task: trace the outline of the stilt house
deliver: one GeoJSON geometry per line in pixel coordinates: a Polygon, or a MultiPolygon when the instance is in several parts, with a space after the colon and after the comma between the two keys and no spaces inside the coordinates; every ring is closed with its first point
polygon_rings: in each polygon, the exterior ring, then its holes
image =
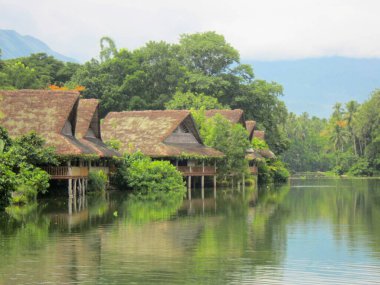
{"type": "Polygon", "coordinates": [[[121,156],[117,151],[113,150],[106,146],[102,140],[101,135],[99,115],[99,100],[95,99],[80,99],[77,113],[77,117],[75,131],[75,136],[79,141],[79,142],[93,150],[93,151],[100,158],[89,162],[89,171],[97,171],[101,170],[109,175],[110,170],[110,166],[112,166],[112,157],[121,156]]]}
{"type": "MultiPolygon", "coordinates": [[[[77,126],[80,132],[86,128],[79,118],[78,114],[79,98],[79,92],[75,91],[41,90],[18,90],[16,91],[0,91],[0,124],[7,129],[11,137],[16,137],[34,131],[46,140],[47,146],[51,146],[55,148],[56,153],[62,162],[60,166],[41,166],[50,174],[51,179],[66,180],[69,182],[69,195],[71,195],[73,188],[78,189],[84,189],[88,177],[89,169],[89,161],[93,160],[95,161],[101,158],[100,151],[108,156],[115,154],[110,150],[106,150],[102,143],[100,148],[98,140],[94,143],[92,138],[89,138],[88,131],[77,140],[76,131],[77,126]],[[74,188],[71,183],[75,184],[74,188]]],[[[99,122],[95,123],[98,118],[90,119],[90,126],[88,129],[96,128],[96,123],[99,127],[99,122]]],[[[95,130],[95,138],[100,139],[100,135],[97,136],[95,130]]]]}
{"type": "Polygon", "coordinates": [[[200,137],[194,121],[190,112],[185,110],[166,110],[164,111],[138,111],[112,112],[107,115],[104,120],[101,127],[104,140],[117,140],[121,142],[121,152],[128,152],[139,150],[146,155],[156,159],[163,159],[171,161],[183,175],[191,178],[193,176],[216,176],[216,168],[212,160],[224,157],[223,153],[204,145],[200,137]]]}
{"type": "Polygon", "coordinates": [[[239,109],[229,110],[219,110],[216,109],[212,110],[208,110],[205,112],[205,116],[208,118],[210,118],[216,115],[216,114],[220,114],[221,115],[232,123],[235,124],[241,124],[245,129],[246,127],[244,116],[244,114],[243,110],[239,109]]]}
{"type": "Polygon", "coordinates": [[[249,136],[249,140],[252,141],[255,129],[256,129],[256,121],[250,120],[246,121],[245,122],[246,128],[248,132],[249,136]]]}

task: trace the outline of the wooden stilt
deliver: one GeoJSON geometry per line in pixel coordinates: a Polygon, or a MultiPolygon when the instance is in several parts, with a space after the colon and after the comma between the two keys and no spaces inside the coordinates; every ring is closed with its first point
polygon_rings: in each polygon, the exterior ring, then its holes
{"type": "Polygon", "coordinates": [[[68,182],[68,196],[71,197],[73,196],[72,189],[72,179],[69,179],[68,182]]]}
{"type": "Polygon", "coordinates": [[[201,179],[201,189],[202,201],[204,198],[204,176],[202,176],[201,179]]]}
{"type": "Polygon", "coordinates": [[[216,176],[213,177],[214,183],[213,182],[214,187],[214,198],[216,198],[216,176]]]}
{"type": "Polygon", "coordinates": [[[82,179],[81,177],[78,181],[79,191],[79,195],[82,195],[82,179]]]}
{"type": "Polygon", "coordinates": [[[188,176],[188,199],[191,200],[191,176],[188,176]]]}
{"type": "Polygon", "coordinates": [[[73,195],[75,198],[76,196],[77,192],[76,194],[77,190],[77,179],[74,179],[73,195]]]}

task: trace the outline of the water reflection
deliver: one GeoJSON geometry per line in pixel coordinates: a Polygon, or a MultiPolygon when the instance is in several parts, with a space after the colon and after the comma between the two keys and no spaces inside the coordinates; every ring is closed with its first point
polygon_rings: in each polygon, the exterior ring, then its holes
{"type": "Polygon", "coordinates": [[[380,217],[380,180],[293,180],[291,184],[278,187],[266,186],[258,191],[251,189],[220,190],[215,200],[210,189],[205,200],[195,196],[191,201],[149,202],[128,199],[123,193],[109,193],[77,199],[51,199],[23,208],[9,208],[0,218],[0,284],[39,284],[43,283],[64,284],[223,284],[303,284],[307,283],[324,284],[367,284],[380,279],[380,227],[378,222],[380,217]]]}

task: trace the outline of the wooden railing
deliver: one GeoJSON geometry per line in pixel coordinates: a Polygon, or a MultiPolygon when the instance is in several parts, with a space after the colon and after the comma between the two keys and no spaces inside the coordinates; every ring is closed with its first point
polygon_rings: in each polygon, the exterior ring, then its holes
{"type": "Polygon", "coordinates": [[[258,174],[258,170],[257,166],[250,166],[249,169],[250,173],[256,175],[258,174]]]}
{"type": "Polygon", "coordinates": [[[184,176],[211,176],[216,175],[216,171],[214,166],[177,166],[177,170],[181,172],[184,176]]]}
{"type": "Polygon", "coordinates": [[[41,168],[44,169],[51,177],[51,179],[66,179],[75,178],[88,177],[88,167],[78,167],[58,166],[47,166],[49,167],[45,167],[41,168]]]}

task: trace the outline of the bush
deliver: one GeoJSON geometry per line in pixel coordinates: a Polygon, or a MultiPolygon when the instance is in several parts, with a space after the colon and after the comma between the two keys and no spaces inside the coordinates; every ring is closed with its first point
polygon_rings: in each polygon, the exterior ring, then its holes
{"type": "Polygon", "coordinates": [[[365,158],[360,158],[356,163],[352,165],[348,172],[348,174],[355,176],[371,176],[373,175],[373,171],[372,168],[370,168],[368,160],[365,158]]]}
{"type": "Polygon", "coordinates": [[[136,196],[150,200],[160,200],[164,195],[166,200],[169,197],[183,197],[186,190],[182,175],[176,168],[167,161],[153,161],[139,152],[126,155],[123,165],[118,168],[118,172],[116,175],[117,184],[123,188],[121,189],[132,188],[136,196]]]}
{"type": "Polygon", "coordinates": [[[261,183],[268,183],[273,182],[277,183],[286,182],[288,179],[290,175],[289,171],[286,168],[283,162],[280,160],[275,159],[274,161],[273,159],[271,160],[260,161],[258,165],[258,182],[261,183]]]}
{"type": "Polygon", "coordinates": [[[96,172],[92,171],[89,173],[88,180],[88,191],[91,192],[97,192],[104,191],[106,187],[107,181],[108,180],[107,176],[105,172],[101,170],[100,170],[96,172]]]}

